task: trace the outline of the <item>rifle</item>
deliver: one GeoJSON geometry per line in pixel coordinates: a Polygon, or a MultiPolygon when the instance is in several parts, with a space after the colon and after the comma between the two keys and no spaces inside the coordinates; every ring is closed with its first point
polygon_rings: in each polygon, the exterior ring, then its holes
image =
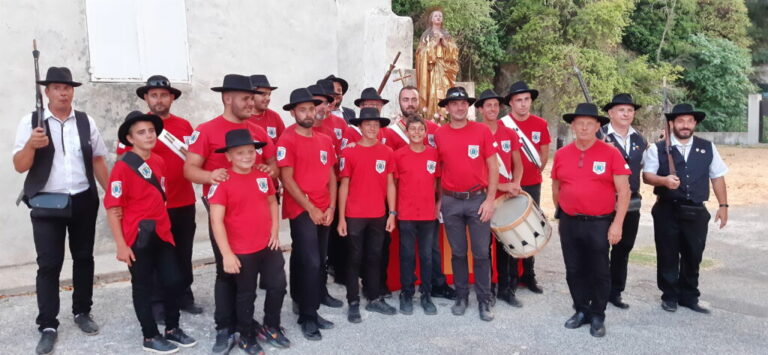
{"type": "Polygon", "coordinates": [[[37,123],[37,127],[45,130],[43,113],[43,100],[41,91],[38,83],[40,80],[39,66],[38,63],[40,53],[37,48],[35,39],[33,39],[33,53],[35,75],[36,103],[35,105],[38,119],[37,123]]]}
{"type": "Polygon", "coordinates": [[[576,64],[572,56],[573,55],[569,55],[570,60],[574,71],[579,83],[587,103],[592,103],[592,99],[587,86],[583,78],[582,74],[580,70],[576,64]]]}
{"type": "Polygon", "coordinates": [[[669,112],[668,88],[666,82],[666,77],[663,77],[663,92],[662,115],[662,119],[664,123],[664,127],[665,145],[670,175],[676,176],[676,169],[674,164],[674,160],[671,154],[671,142],[670,133],[671,135],[670,122],[666,118],[664,114],[669,112]]]}
{"type": "Polygon", "coordinates": [[[398,52],[392,63],[389,68],[381,82],[378,88],[377,92],[380,96],[389,78],[393,71],[401,53],[399,50],[398,52]]]}

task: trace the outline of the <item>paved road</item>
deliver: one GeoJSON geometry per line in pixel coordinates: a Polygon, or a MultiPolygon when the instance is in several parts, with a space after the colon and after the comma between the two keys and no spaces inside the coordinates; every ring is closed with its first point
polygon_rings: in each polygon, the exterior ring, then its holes
{"type": "MultiPolygon", "coordinates": [[[[714,310],[708,317],[682,308],[672,315],[659,308],[659,293],[655,284],[655,268],[632,262],[625,299],[632,307],[628,310],[619,310],[609,305],[606,322],[607,336],[602,339],[591,338],[587,326],[574,330],[565,329],[562,324],[572,314],[558,237],[537,257],[537,274],[546,293],[538,296],[521,289],[517,294],[524,304],[523,309],[515,309],[500,302],[495,308],[496,320],[489,323],[478,320],[476,300],[471,299],[469,312],[461,318],[450,314],[450,301],[437,300],[439,315],[427,316],[417,307],[413,316],[386,316],[363,312],[363,323],[349,324],[345,316],[346,309],[321,308],[321,314],[337,324],[336,329],[324,331],[324,340],[311,343],[302,337],[287,297],[283,310],[283,323],[293,344],[292,349],[280,350],[266,347],[267,353],[371,354],[480,353],[529,354],[576,353],[607,354],[654,354],[663,353],[686,354],[717,353],[768,354],[768,246],[766,213],[768,205],[749,208],[734,208],[729,226],[723,231],[710,231],[705,258],[713,260],[713,266],[701,273],[702,301],[714,310]]],[[[132,308],[129,282],[123,281],[99,286],[95,290],[94,316],[103,328],[99,336],[87,337],[75,328],[68,313],[71,305],[71,292],[62,292],[62,314],[57,354],[123,354],[140,353],[140,330],[132,308]]],[[[0,342],[3,354],[30,354],[38,339],[34,323],[36,311],[34,294],[0,299],[0,342]]],[[[212,304],[213,266],[207,265],[196,269],[195,289],[199,302],[206,307],[206,313],[196,316],[182,315],[182,328],[200,341],[197,347],[181,351],[188,354],[209,354],[213,338],[212,304]]],[[[652,250],[653,243],[649,216],[644,214],[636,248],[640,250],[652,250]]],[[[342,299],[345,291],[337,285],[330,285],[331,293],[342,299]]],[[[259,292],[257,311],[261,308],[264,294],[259,292]]]]}

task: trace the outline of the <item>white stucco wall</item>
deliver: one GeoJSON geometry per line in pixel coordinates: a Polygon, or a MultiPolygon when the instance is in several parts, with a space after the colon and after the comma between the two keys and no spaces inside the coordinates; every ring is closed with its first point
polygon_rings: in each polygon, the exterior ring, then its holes
{"type": "MultiPolygon", "coordinates": [[[[172,112],[190,120],[194,126],[217,115],[222,111],[220,96],[208,89],[218,85],[226,73],[253,74],[266,73],[272,84],[280,88],[273,93],[271,107],[283,115],[287,124],[293,121],[281,109],[292,89],[310,84],[332,73],[349,81],[350,89],[343,103],[349,107],[364,87],[377,86],[397,51],[403,51],[397,67],[412,68],[412,20],[392,15],[390,0],[242,0],[222,1],[186,0],[190,72],[190,83],[174,83],[184,94],[173,106],[172,112]]],[[[84,0],[47,0],[29,1],[0,0],[0,50],[1,78],[0,134],[5,138],[0,143],[0,206],[0,266],[34,262],[35,255],[27,207],[13,205],[25,177],[13,171],[11,152],[18,120],[34,108],[33,63],[31,53],[31,40],[36,37],[41,53],[40,66],[43,77],[48,66],[67,66],[72,70],[74,79],[85,84],[75,90],[74,106],[95,118],[108,147],[115,147],[117,127],[128,111],[135,109],[145,110],[146,106],[134,93],[140,83],[91,83],[88,72],[89,58],[84,0]]],[[[97,228],[96,252],[112,251],[112,241],[101,210],[97,228]]],[[[395,98],[401,84],[390,83],[383,95],[393,101],[385,109],[385,113],[394,113],[397,108],[395,98]]],[[[198,237],[206,237],[206,221],[199,207],[198,237]]],[[[115,156],[109,156],[110,166],[115,156]]]]}

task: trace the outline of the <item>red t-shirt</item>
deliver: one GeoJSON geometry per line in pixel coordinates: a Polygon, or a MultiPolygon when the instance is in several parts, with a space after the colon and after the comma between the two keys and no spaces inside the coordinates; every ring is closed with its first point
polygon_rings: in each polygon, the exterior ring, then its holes
{"type": "Polygon", "coordinates": [[[409,146],[405,146],[394,153],[395,168],[393,176],[397,179],[397,202],[398,220],[434,220],[436,216],[435,179],[440,178],[440,168],[437,163],[439,159],[437,150],[429,146],[422,152],[414,152],[409,146]]]}
{"type": "Polygon", "coordinates": [[[279,138],[285,130],[285,125],[282,119],[277,112],[270,109],[266,109],[262,114],[258,115],[253,115],[247,120],[263,128],[271,139],[276,144],[279,138]]]}
{"type": "Polygon", "coordinates": [[[349,190],[345,211],[346,217],[357,218],[378,218],[385,215],[385,209],[388,175],[394,171],[393,151],[385,145],[378,143],[369,147],[365,147],[358,144],[354,147],[345,149],[342,154],[339,164],[341,178],[349,178],[349,190]]]}
{"type": "MultiPolygon", "coordinates": [[[[396,151],[401,148],[409,145],[410,141],[407,131],[408,130],[402,129],[403,136],[399,135],[394,127],[390,126],[385,130],[385,139],[381,141],[397,152],[396,151]]],[[[434,134],[440,126],[431,121],[426,121],[427,135],[426,133],[424,143],[429,145],[435,148],[434,134]]]]}
{"type": "MultiPolygon", "coordinates": [[[[345,129],[344,133],[339,145],[337,146],[339,152],[344,149],[350,144],[359,142],[363,138],[358,126],[348,125],[345,129]]],[[[377,136],[377,138],[382,144],[386,144],[388,140],[385,136],[389,130],[385,127],[381,127],[377,136]]]]}
{"type": "MultiPolygon", "coordinates": [[[[517,120],[516,118],[512,117],[519,128],[533,144],[537,152],[540,152],[540,146],[551,144],[551,139],[546,120],[530,113],[529,118],[524,121],[517,120]]],[[[521,150],[521,156],[524,169],[521,185],[524,186],[536,185],[542,183],[542,177],[541,173],[535,164],[530,161],[521,150]]]]}
{"type": "MultiPolygon", "coordinates": [[[[327,209],[330,205],[329,176],[336,162],[334,148],[331,138],[323,134],[315,134],[311,137],[306,137],[296,133],[296,124],[288,127],[277,143],[277,167],[294,167],[293,177],[300,189],[309,199],[312,204],[323,211],[327,209]]],[[[283,218],[293,219],[305,211],[295,200],[289,192],[285,191],[282,212],[283,218]]]]}
{"type": "MultiPolygon", "coordinates": [[[[224,153],[215,153],[215,150],[226,146],[225,137],[226,133],[232,130],[239,129],[249,129],[252,135],[255,140],[268,143],[267,145],[257,150],[256,164],[260,164],[275,156],[275,147],[271,140],[264,129],[257,125],[246,121],[242,123],[235,123],[228,121],[222,116],[218,116],[210,121],[200,124],[192,134],[189,140],[189,151],[202,156],[205,160],[202,168],[207,171],[211,171],[221,168],[231,168],[231,163],[227,159],[224,153]]],[[[203,196],[208,195],[209,184],[203,184],[203,196]]]]}
{"type": "Polygon", "coordinates": [[[483,124],[472,121],[468,121],[464,127],[456,129],[447,124],[439,128],[435,134],[435,138],[442,168],[442,187],[450,191],[461,192],[480,189],[488,186],[488,168],[485,160],[496,153],[495,141],[489,128],[483,124]]]}
{"type": "MultiPolygon", "coordinates": [[[[493,136],[496,143],[499,156],[504,164],[508,174],[512,174],[514,169],[513,160],[512,158],[513,152],[518,151],[520,147],[519,137],[512,129],[508,128],[502,124],[499,124],[493,136]]],[[[507,183],[511,181],[505,177],[500,173],[499,176],[499,183],[507,183]]]]}
{"type": "Polygon", "coordinates": [[[227,181],[212,186],[207,196],[209,203],[225,206],[224,224],[227,232],[227,239],[234,254],[247,254],[254,253],[263,249],[267,246],[270,237],[271,227],[271,218],[268,197],[275,194],[275,189],[270,175],[254,169],[250,174],[239,174],[229,168],[228,173],[230,177],[227,181]]]}
{"type": "MultiPolygon", "coordinates": [[[[104,202],[104,208],[121,207],[123,215],[121,222],[123,234],[126,243],[129,247],[133,245],[137,237],[140,220],[154,220],[156,224],[155,231],[161,240],[175,245],[171,229],[170,221],[162,195],[153,185],[140,176],[125,162],[118,160],[111,171],[109,179],[109,191],[105,193],[104,202]]],[[[165,189],[166,179],[164,174],[165,164],[160,156],[156,154],[151,154],[149,159],[145,161],[152,173],[165,189]]]]}
{"type": "Polygon", "coordinates": [[[558,203],[562,211],[570,215],[582,214],[593,216],[605,215],[614,212],[616,200],[616,191],[614,183],[614,175],[630,175],[631,171],[620,153],[613,145],[597,140],[591,147],[582,152],[572,143],[558,150],[554,157],[551,178],[560,182],[558,203]],[[581,160],[581,167],[578,166],[581,160]]]}
{"type": "MultiPolygon", "coordinates": [[[[184,160],[182,159],[163,143],[158,140],[152,151],[163,159],[166,167],[165,172],[167,187],[166,193],[167,199],[166,208],[174,208],[190,205],[195,203],[195,197],[192,183],[185,178],[183,172],[184,160]]],[[[168,132],[183,142],[187,142],[193,131],[192,127],[187,120],[171,114],[169,118],[163,119],[163,130],[168,132]]],[[[133,148],[124,145],[118,141],[116,152],[117,155],[121,155],[133,148]]]]}

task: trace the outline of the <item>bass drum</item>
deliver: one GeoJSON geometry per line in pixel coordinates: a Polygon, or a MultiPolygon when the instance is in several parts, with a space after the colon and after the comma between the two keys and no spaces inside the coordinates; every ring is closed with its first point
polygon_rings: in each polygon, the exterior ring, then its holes
{"type": "Polygon", "coordinates": [[[552,228],[539,207],[526,192],[521,191],[520,195],[513,198],[499,197],[496,201],[496,210],[490,221],[491,228],[496,237],[498,242],[502,244],[507,253],[516,258],[524,258],[532,256],[540,252],[550,240],[552,233],[552,228]]]}

